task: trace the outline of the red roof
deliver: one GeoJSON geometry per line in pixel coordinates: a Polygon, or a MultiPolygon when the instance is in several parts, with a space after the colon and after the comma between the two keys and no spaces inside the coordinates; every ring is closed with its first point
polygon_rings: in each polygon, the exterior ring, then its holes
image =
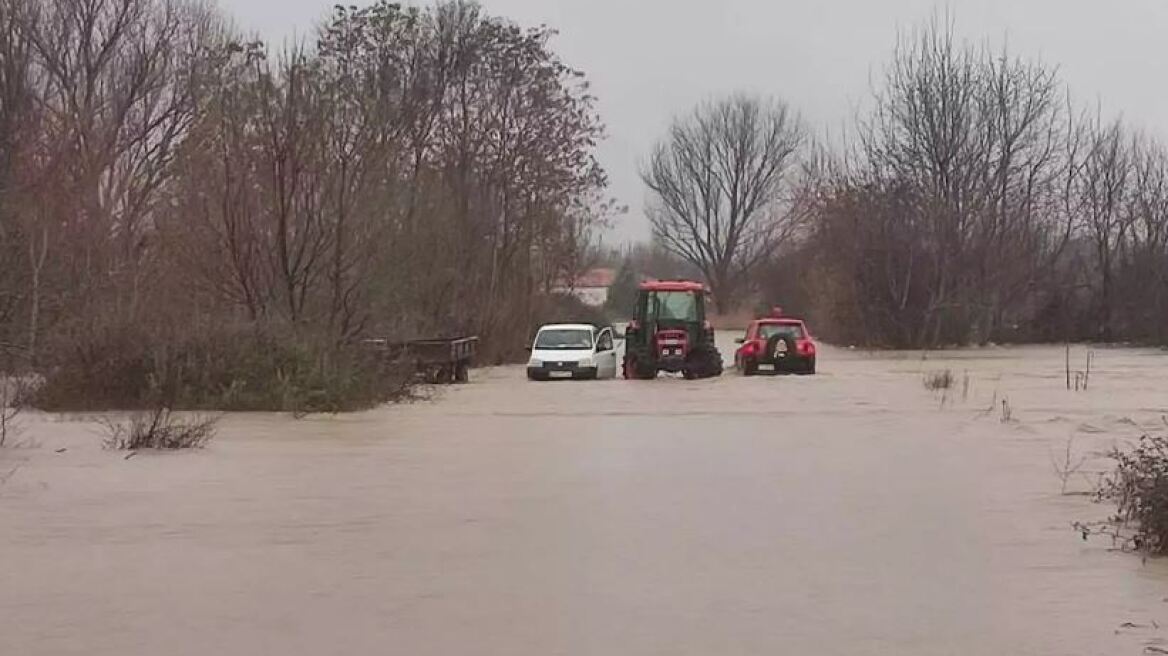
{"type": "Polygon", "coordinates": [[[610,268],[596,268],[585,272],[576,278],[573,287],[578,289],[587,288],[608,288],[612,286],[615,280],[616,274],[614,270],[610,268]]]}
{"type": "Polygon", "coordinates": [[[640,285],[640,289],[646,291],[679,292],[705,292],[709,290],[701,283],[690,281],[669,280],[671,281],[648,281],[644,282],[640,285]]]}

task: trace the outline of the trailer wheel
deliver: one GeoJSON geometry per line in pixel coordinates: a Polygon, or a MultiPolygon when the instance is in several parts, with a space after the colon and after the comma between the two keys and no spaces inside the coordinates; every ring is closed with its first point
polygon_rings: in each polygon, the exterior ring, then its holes
{"type": "Polygon", "coordinates": [[[454,379],[456,383],[464,384],[469,382],[469,364],[465,362],[460,362],[455,365],[454,379]]]}

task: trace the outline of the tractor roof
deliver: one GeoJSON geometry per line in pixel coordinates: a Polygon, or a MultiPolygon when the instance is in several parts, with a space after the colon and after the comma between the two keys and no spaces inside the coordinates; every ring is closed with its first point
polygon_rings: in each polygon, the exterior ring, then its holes
{"type": "Polygon", "coordinates": [[[754,322],[760,325],[800,325],[804,324],[804,320],[793,317],[783,317],[779,318],[773,317],[757,319],[754,322]]]}
{"type": "Polygon", "coordinates": [[[660,280],[643,282],[640,286],[640,290],[654,292],[704,292],[708,291],[705,285],[699,282],[679,280],[660,280]]]}

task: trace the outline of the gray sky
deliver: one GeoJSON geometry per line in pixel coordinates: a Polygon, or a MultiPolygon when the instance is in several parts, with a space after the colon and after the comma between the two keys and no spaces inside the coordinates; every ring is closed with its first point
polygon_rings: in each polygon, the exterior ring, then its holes
{"type": "MultiPolygon", "coordinates": [[[[1121,113],[1132,122],[1168,137],[1168,87],[1164,73],[1168,58],[1168,0],[954,0],[940,5],[933,0],[723,0],[719,3],[691,0],[480,0],[491,14],[506,16],[524,25],[548,24],[561,32],[553,47],[571,65],[588,73],[610,136],[599,152],[612,181],[611,194],[631,208],[606,241],[614,242],[648,237],[648,226],[642,211],[644,193],[636,169],[672,117],[710,95],[742,90],[779,95],[796,107],[814,129],[838,132],[868,94],[870,76],[886,62],[899,30],[929,18],[937,7],[950,7],[961,35],[1000,44],[1007,39],[1012,50],[1057,65],[1078,100],[1101,101],[1106,113],[1121,113]]],[[[273,42],[310,32],[334,3],[323,0],[219,0],[241,28],[256,31],[273,42]]]]}

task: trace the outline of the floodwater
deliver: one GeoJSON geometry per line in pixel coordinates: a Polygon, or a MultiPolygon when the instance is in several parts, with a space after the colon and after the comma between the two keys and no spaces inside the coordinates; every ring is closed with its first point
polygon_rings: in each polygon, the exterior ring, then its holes
{"type": "MultiPolygon", "coordinates": [[[[0,488],[0,655],[255,655],[259,654],[548,655],[650,654],[1133,655],[1168,647],[1168,563],[1110,551],[1110,543],[1080,540],[1070,523],[1103,518],[1110,510],[1083,496],[1063,495],[1051,459],[1088,457],[1067,491],[1088,491],[1102,450],[1164,427],[1168,406],[1168,355],[1154,351],[1098,349],[1087,391],[1067,392],[1062,348],[993,348],[941,354],[871,354],[826,348],[817,377],[727,377],[706,381],[527,383],[521,367],[476,371],[471,384],[439,391],[431,401],[352,416],[298,420],[268,415],[226,416],[218,439],[202,452],[134,456],[103,452],[95,425],[76,419],[26,417],[25,447],[0,452],[0,475],[19,467],[0,488]],[[950,368],[957,380],[947,399],[923,389],[925,372],[950,368]]],[[[1079,347],[1072,363],[1082,369],[1087,351],[1079,347]]]]}

